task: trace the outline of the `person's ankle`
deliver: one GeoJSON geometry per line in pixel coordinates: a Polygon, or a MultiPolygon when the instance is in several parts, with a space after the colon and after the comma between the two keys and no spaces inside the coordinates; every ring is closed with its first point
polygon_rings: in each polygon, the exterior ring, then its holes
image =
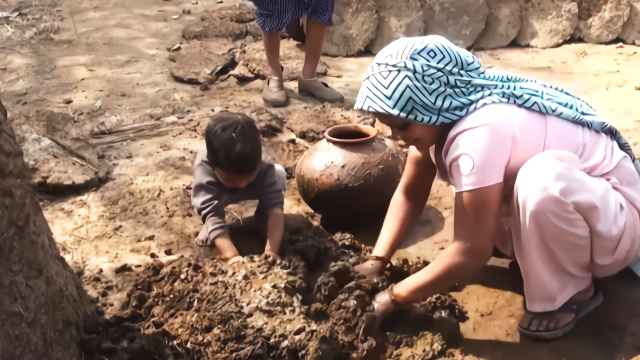
{"type": "Polygon", "coordinates": [[[570,301],[585,301],[591,298],[593,295],[595,291],[595,287],[593,283],[593,281],[591,284],[586,287],[582,290],[575,294],[570,298],[570,301]]]}
{"type": "Polygon", "coordinates": [[[315,69],[313,72],[309,71],[306,71],[304,68],[301,73],[301,76],[303,80],[313,80],[317,78],[317,75],[315,69]]]}
{"type": "Polygon", "coordinates": [[[283,82],[281,78],[275,77],[271,77],[267,80],[268,82],[268,87],[273,90],[276,91],[283,89],[283,82]]]}

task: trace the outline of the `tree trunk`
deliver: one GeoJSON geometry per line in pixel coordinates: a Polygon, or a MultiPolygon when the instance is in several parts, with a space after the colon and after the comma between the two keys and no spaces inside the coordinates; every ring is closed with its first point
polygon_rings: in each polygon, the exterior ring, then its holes
{"type": "Polygon", "coordinates": [[[0,330],[0,359],[58,359],[73,360],[82,358],[82,353],[79,345],[84,315],[95,311],[79,280],[60,255],[38,202],[35,188],[28,174],[28,169],[12,128],[7,119],[7,113],[0,101],[0,330]]]}

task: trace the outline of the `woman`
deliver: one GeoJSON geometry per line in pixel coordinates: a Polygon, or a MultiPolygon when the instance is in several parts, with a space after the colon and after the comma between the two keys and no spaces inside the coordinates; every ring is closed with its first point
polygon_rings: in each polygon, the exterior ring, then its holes
{"type": "Polygon", "coordinates": [[[411,145],[404,174],[390,205],[384,225],[371,257],[355,269],[370,277],[381,274],[398,246],[420,215],[428,198],[436,174],[456,188],[454,242],[426,268],[376,296],[374,303],[379,320],[400,307],[448,290],[455,284],[463,282],[487,264],[495,248],[518,261],[524,281],[526,312],[519,325],[520,332],[531,337],[548,339],[560,337],[574,327],[576,321],[601,303],[603,294],[593,284],[592,278],[613,275],[635,261],[640,251],[640,169],[629,146],[614,128],[601,121],[586,103],[559,89],[532,81],[482,70],[480,62],[474,55],[437,36],[398,39],[378,54],[368,70],[355,107],[370,112],[392,129],[394,135],[411,145]]]}

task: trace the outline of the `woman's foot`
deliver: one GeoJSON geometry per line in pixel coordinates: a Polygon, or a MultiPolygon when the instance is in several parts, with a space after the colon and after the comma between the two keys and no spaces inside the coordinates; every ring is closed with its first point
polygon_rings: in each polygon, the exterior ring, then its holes
{"type": "Polygon", "coordinates": [[[285,106],[287,103],[287,95],[283,85],[282,78],[271,77],[265,81],[262,93],[262,98],[265,103],[270,106],[277,107],[285,106]]]}
{"type": "Polygon", "coordinates": [[[592,283],[588,287],[574,295],[562,306],[558,310],[538,313],[531,312],[525,309],[525,313],[522,318],[519,324],[519,330],[522,334],[533,338],[544,339],[554,339],[563,336],[575,326],[575,322],[599,305],[602,301],[602,294],[592,283]]]}

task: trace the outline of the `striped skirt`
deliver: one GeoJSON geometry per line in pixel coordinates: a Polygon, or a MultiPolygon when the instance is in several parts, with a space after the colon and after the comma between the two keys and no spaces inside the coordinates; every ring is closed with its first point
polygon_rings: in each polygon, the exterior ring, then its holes
{"type": "Polygon", "coordinates": [[[326,24],[331,25],[334,8],[334,0],[252,0],[256,7],[256,21],[265,34],[272,34],[282,31],[291,21],[302,18],[306,14],[308,18],[312,18],[326,24]]]}

